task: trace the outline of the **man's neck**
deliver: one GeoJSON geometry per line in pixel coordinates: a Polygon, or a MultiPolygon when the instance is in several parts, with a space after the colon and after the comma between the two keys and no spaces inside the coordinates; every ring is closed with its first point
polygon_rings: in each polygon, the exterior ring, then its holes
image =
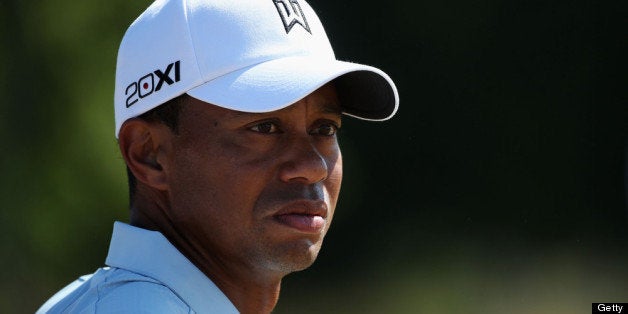
{"type": "Polygon", "coordinates": [[[276,274],[269,276],[269,272],[262,272],[251,267],[239,267],[233,263],[217,260],[215,256],[211,256],[204,249],[196,247],[187,241],[180,241],[179,237],[179,241],[169,239],[185,256],[209,278],[230,300],[241,314],[248,314],[271,313],[278,301],[280,290],[282,275],[276,274]]]}
{"type": "Polygon", "coordinates": [[[222,291],[238,310],[242,314],[257,313],[271,313],[279,299],[281,280],[285,274],[272,273],[244,265],[236,265],[232,262],[219,260],[199,244],[188,239],[169,219],[162,206],[167,206],[167,200],[162,200],[156,195],[152,195],[148,200],[141,197],[142,193],[138,193],[131,212],[131,225],[146,229],[160,232],[222,291]]]}

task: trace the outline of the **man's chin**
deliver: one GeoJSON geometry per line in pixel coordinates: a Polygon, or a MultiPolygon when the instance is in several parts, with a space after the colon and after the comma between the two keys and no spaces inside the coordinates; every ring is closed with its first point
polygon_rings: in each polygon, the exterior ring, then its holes
{"type": "Polygon", "coordinates": [[[282,246],[282,248],[276,251],[274,255],[273,261],[269,262],[268,266],[273,270],[282,273],[286,275],[290,273],[300,271],[308,268],[314,263],[318,255],[320,248],[320,243],[308,244],[302,242],[300,243],[292,243],[289,245],[282,246]]]}

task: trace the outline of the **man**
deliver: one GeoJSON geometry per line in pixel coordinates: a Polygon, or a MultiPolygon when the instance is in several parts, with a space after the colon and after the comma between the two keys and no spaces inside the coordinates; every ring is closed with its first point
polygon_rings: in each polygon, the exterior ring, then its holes
{"type": "Polygon", "coordinates": [[[393,116],[398,106],[397,90],[389,77],[378,69],[363,65],[337,61],[318,17],[304,0],[157,0],[127,30],[119,50],[116,77],[115,104],[116,134],[121,152],[128,168],[131,200],[131,224],[115,223],[106,267],[78,280],[58,293],[40,308],[39,313],[269,313],[277,302],[282,278],[289,273],[307,268],[314,262],[333,216],[342,178],[342,159],[336,136],[342,113],[367,120],[384,120],[393,116]]]}

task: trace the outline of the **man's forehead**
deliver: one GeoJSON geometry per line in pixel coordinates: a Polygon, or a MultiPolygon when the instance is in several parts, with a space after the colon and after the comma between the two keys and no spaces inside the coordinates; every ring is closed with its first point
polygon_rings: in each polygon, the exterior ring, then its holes
{"type": "MultiPolygon", "coordinates": [[[[332,115],[342,115],[342,109],[338,102],[317,102],[315,103],[310,103],[306,104],[307,111],[310,113],[314,113],[332,115]]],[[[278,113],[285,112],[297,109],[297,107],[304,105],[302,102],[298,102],[283,108],[275,111],[254,113],[256,112],[245,112],[233,110],[215,106],[227,112],[229,116],[236,118],[238,117],[251,116],[260,116],[271,115],[274,113],[278,113]]]]}
{"type": "Polygon", "coordinates": [[[288,111],[296,109],[300,105],[305,105],[308,112],[324,114],[328,114],[341,115],[343,111],[334,86],[333,84],[328,83],[303,98],[288,106],[277,110],[266,112],[247,112],[230,109],[222,106],[210,103],[191,97],[192,102],[199,106],[205,106],[217,111],[221,112],[226,116],[235,118],[245,116],[258,115],[260,116],[288,111]]]}

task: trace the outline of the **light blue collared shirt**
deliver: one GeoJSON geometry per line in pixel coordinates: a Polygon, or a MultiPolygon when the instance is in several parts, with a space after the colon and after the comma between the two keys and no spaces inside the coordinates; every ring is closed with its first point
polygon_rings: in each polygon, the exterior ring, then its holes
{"type": "Polygon", "coordinates": [[[193,313],[224,314],[239,313],[234,306],[218,287],[183,255],[159,232],[142,229],[119,222],[115,222],[111,243],[106,263],[109,267],[100,268],[94,274],[83,276],[60,291],[45,303],[36,313],[193,313]]]}

